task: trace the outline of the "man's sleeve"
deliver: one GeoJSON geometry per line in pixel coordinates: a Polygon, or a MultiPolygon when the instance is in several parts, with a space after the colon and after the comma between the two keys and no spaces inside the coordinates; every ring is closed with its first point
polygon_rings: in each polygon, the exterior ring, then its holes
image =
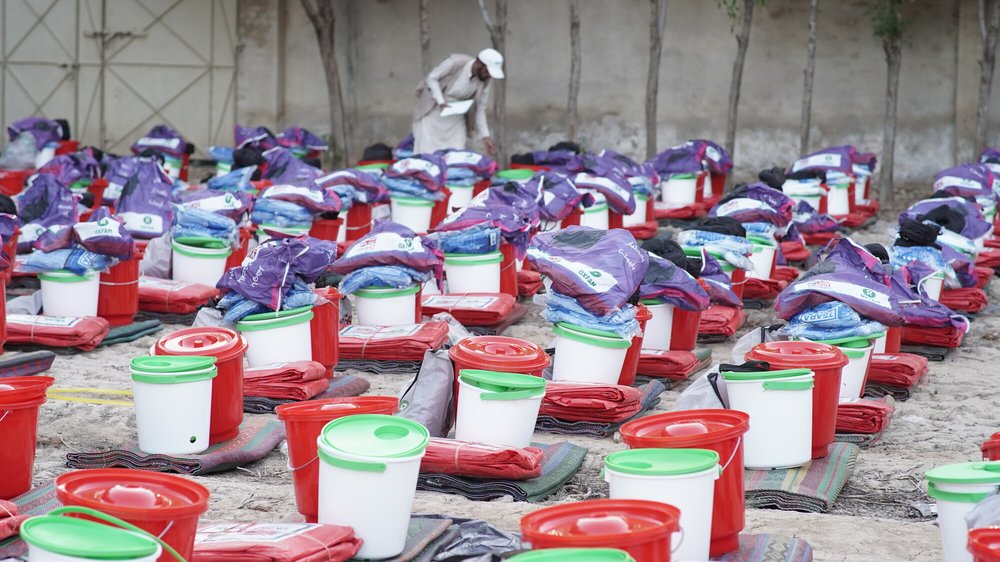
{"type": "Polygon", "coordinates": [[[445,101],[439,80],[451,71],[453,64],[451,57],[449,57],[431,71],[426,78],[426,83],[431,92],[433,98],[438,105],[444,105],[445,101]]]}
{"type": "Polygon", "coordinates": [[[479,98],[476,102],[476,114],[475,118],[477,131],[480,138],[484,138],[490,136],[486,113],[491,96],[491,90],[492,80],[485,85],[479,98]]]}

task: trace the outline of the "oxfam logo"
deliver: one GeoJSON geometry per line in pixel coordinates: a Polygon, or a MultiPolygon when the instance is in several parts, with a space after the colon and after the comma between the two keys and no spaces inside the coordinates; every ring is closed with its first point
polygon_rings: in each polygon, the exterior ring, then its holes
{"type": "Polygon", "coordinates": [[[594,270],[590,271],[590,275],[595,278],[599,278],[601,277],[601,273],[597,271],[592,271],[594,270]]]}
{"type": "Polygon", "coordinates": [[[105,218],[103,218],[97,222],[98,226],[102,227],[106,227],[109,223],[109,219],[105,218]]]}
{"type": "Polygon", "coordinates": [[[862,290],[862,296],[868,299],[873,299],[877,296],[875,291],[871,289],[866,288],[862,290]]]}
{"type": "Polygon", "coordinates": [[[147,216],[143,218],[143,222],[146,224],[152,224],[153,220],[152,217],[147,216]]]}

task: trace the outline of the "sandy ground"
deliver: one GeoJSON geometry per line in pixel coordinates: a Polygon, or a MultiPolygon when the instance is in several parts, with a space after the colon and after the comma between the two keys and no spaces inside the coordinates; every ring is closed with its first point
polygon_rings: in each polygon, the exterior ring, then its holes
{"type": "MultiPolygon", "coordinates": [[[[932,466],[978,459],[980,442],[1000,427],[1000,394],[996,391],[995,370],[987,365],[1000,363],[1000,317],[988,311],[976,319],[963,347],[941,363],[932,363],[930,375],[909,401],[898,403],[895,418],[879,443],[862,451],[855,474],[831,514],[807,514],[766,510],[747,511],[747,531],[801,536],[814,546],[816,561],[902,560],[932,561],[941,559],[938,531],[932,517],[922,515],[918,505],[928,503],[921,474],[932,466]]],[[[99,450],[131,441],[136,437],[132,410],[126,407],[49,401],[42,407],[34,482],[41,485],[64,471],[67,452],[99,450]]],[[[284,454],[277,449],[262,460],[235,471],[197,479],[213,492],[206,520],[276,521],[295,513],[293,490],[284,454]]],[[[135,342],[79,355],[58,357],[50,373],[58,380],[55,386],[130,389],[128,365],[130,358],[146,353],[156,338],[147,337],[135,342]]],[[[538,506],[501,500],[484,504],[440,493],[417,492],[414,511],[484,519],[507,530],[517,530],[519,518],[538,506]]],[[[583,467],[562,494],[549,499],[544,505],[605,496],[608,489],[598,476],[603,455],[625,447],[615,439],[573,438],[575,442],[590,449],[583,467]]],[[[506,334],[547,345],[552,333],[533,305],[531,314],[506,334]]],[[[397,394],[409,378],[361,373],[373,383],[369,394],[397,394]]],[[[862,242],[886,240],[885,222],[855,235],[862,242]]],[[[752,312],[741,333],[772,320],[773,311],[752,312]]],[[[715,362],[728,358],[731,342],[712,346],[715,362]]],[[[684,384],[665,393],[659,410],[668,410],[684,384]]],[[[1000,303],[1000,284],[994,283],[988,288],[991,301],[1000,303]]],[[[567,439],[563,436],[536,434],[538,441],[555,442],[567,439]]],[[[167,325],[167,331],[184,326],[167,325]]]]}

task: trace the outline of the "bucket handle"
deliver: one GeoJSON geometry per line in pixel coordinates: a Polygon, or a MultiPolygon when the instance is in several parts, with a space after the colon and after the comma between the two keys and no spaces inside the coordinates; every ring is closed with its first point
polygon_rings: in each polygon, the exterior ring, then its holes
{"type": "Polygon", "coordinates": [[[287,469],[291,472],[295,472],[303,469],[307,467],[318,460],[319,458],[317,455],[310,460],[303,464],[297,467],[292,467],[290,463],[290,458],[286,465],[287,469]]]}
{"type": "Polygon", "coordinates": [[[83,514],[103,521],[114,525],[125,530],[148,537],[156,541],[166,551],[179,562],[188,562],[175,549],[158,537],[132,524],[120,519],[91,508],[76,506],[68,506],[54,509],[47,514],[50,515],[61,515],[69,513],[74,513],[83,514]]]}
{"type": "Polygon", "coordinates": [[[671,549],[671,554],[674,554],[680,549],[684,542],[686,535],[683,527],[679,527],[677,532],[679,532],[681,536],[676,546],[671,549]]]}
{"type": "Polygon", "coordinates": [[[720,474],[725,471],[734,459],[741,445],[743,435],[740,435],[737,440],[737,442],[731,455],[729,458],[720,470],[720,474]]]}
{"type": "Polygon", "coordinates": [[[0,416],[0,422],[2,422],[9,414],[12,410],[4,410],[2,416],[0,416]]]}

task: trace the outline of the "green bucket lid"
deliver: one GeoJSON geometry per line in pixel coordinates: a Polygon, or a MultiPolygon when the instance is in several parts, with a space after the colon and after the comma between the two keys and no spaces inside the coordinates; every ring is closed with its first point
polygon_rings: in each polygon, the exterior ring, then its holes
{"type": "Polygon", "coordinates": [[[272,320],[276,319],[293,317],[312,309],[312,305],[307,305],[307,306],[284,310],[279,311],[259,313],[246,316],[240,322],[252,322],[272,320]]]}
{"type": "Polygon", "coordinates": [[[657,299],[640,299],[640,303],[649,306],[654,306],[665,305],[670,304],[657,299]]]}
{"type": "Polygon", "coordinates": [[[622,550],[606,548],[553,548],[524,552],[510,557],[508,562],[635,562],[634,558],[626,552],[622,550]]]}
{"type": "Polygon", "coordinates": [[[672,476],[692,474],[702,472],[718,466],[720,459],[718,452],[705,449],[642,448],[619,451],[606,456],[604,462],[607,469],[620,473],[650,476],[672,476]]]}
{"type": "Polygon", "coordinates": [[[933,483],[956,484],[989,484],[994,483],[1000,485],[1000,461],[978,461],[953,464],[932,468],[925,473],[926,479],[933,483]]]}
{"type": "Polygon", "coordinates": [[[214,237],[198,236],[176,237],[172,241],[180,245],[207,249],[220,249],[229,248],[229,244],[225,241],[214,237]]]}
{"type": "Polygon", "coordinates": [[[672,174],[668,174],[668,179],[692,179],[696,178],[696,174],[690,173],[674,173],[672,174]]]}
{"type": "Polygon", "coordinates": [[[20,528],[20,537],[30,545],[59,555],[94,560],[128,560],[149,557],[155,555],[160,545],[152,538],[118,528],[79,518],[46,515],[33,517],[24,522],[20,528]]]}
{"type": "Polygon", "coordinates": [[[765,246],[770,247],[776,247],[777,243],[775,239],[756,235],[748,235],[747,239],[756,244],[765,246]]]}
{"type": "Polygon", "coordinates": [[[452,265],[476,265],[498,263],[503,262],[503,256],[501,252],[492,252],[484,254],[445,254],[445,264],[452,265]]]}
{"type": "Polygon", "coordinates": [[[420,285],[410,285],[412,286],[401,288],[388,288],[372,287],[356,290],[355,296],[366,298],[389,298],[410,295],[417,293],[420,289],[420,285]]]}
{"type": "Polygon", "coordinates": [[[522,374],[482,370],[464,369],[459,372],[459,378],[462,382],[475,387],[483,391],[482,396],[484,400],[511,400],[536,397],[544,394],[546,386],[546,380],[540,377],[522,374]]]}
{"type": "Polygon", "coordinates": [[[855,336],[825,340],[812,340],[817,343],[821,343],[845,348],[862,349],[871,345],[871,341],[884,336],[885,332],[876,333],[862,336],[855,336]]]}
{"type": "Polygon", "coordinates": [[[329,423],[322,429],[318,441],[320,448],[344,453],[348,455],[375,458],[400,458],[411,457],[421,453],[426,447],[429,440],[429,432],[423,425],[411,420],[395,416],[376,414],[358,414],[340,418],[329,423]]]}
{"type": "Polygon", "coordinates": [[[135,381],[153,384],[175,384],[193,382],[212,379],[217,376],[216,358],[211,356],[144,356],[133,358],[131,362],[132,378],[135,381]]]}
{"type": "Polygon", "coordinates": [[[399,206],[414,207],[433,207],[436,203],[430,200],[416,197],[393,196],[390,198],[391,202],[399,206]]]}
{"type": "Polygon", "coordinates": [[[376,162],[378,163],[373,163],[361,165],[356,166],[355,169],[360,170],[382,170],[388,168],[390,164],[386,162],[376,162]]]}
{"type": "Polygon", "coordinates": [[[720,375],[726,380],[741,381],[782,379],[803,376],[812,374],[812,370],[805,368],[789,369],[772,371],[752,372],[720,372],[720,375]]]}
{"type": "Polygon", "coordinates": [[[242,332],[268,330],[301,324],[311,321],[314,316],[311,305],[306,306],[293,309],[249,315],[236,323],[237,329],[242,332]]]}
{"type": "Polygon", "coordinates": [[[41,272],[36,275],[41,280],[66,283],[83,282],[92,280],[95,274],[92,270],[83,275],[78,275],[72,272],[65,270],[55,270],[53,271],[41,272]]]}
{"type": "Polygon", "coordinates": [[[626,348],[631,345],[631,341],[623,338],[614,333],[572,325],[563,322],[555,323],[554,330],[555,334],[566,338],[572,340],[602,347],[617,349],[626,348]]]}
{"type": "Polygon", "coordinates": [[[534,175],[536,171],[529,169],[504,169],[495,173],[495,177],[506,180],[526,180],[531,179],[534,175]]]}

